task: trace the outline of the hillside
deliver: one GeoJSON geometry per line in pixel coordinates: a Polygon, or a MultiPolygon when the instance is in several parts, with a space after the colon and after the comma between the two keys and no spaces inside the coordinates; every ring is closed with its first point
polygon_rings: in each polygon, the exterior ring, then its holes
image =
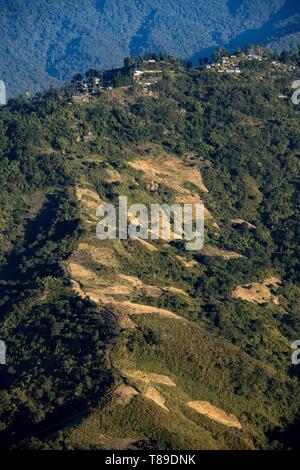
{"type": "Polygon", "coordinates": [[[77,0],[50,1],[46,0],[0,0],[0,20],[1,32],[0,55],[0,79],[6,80],[9,96],[14,96],[28,91],[33,93],[70,80],[76,71],[86,70],[91,67],[103,70],[119,66],[125,56],[140,54],[148,51],[163,52],[187,60],[193,60],[196,64],[199,57],[208,56],[218,47],[225,46],[232,50],[242,47],[249,43],[261,43],[279,51],[300,45],[299,27],[300,5],[297,0],[153,0],[88,0],[84,2],[77,0]]]}
{"type": "Polygon", "coordinates": [[[300,337],[298,233],[300,107],[292,104],[290,84],[300,70],[268,59],[250,60],[241,55],[229,59],[238,62],[240,73],[234,74],[207,68],[185,70],[180,61],[162,56],[154,62],[140,61],[139,68],[143,78],[121,77],[118,71],[116,82],[131,82],[125,86],[93,87],[89,93],[80,80],[60,90],[51,90],[33,99],[21,97],[0,110],[1,246],[1,339],[7,343],[7,366],[0,368],[0,439],[2,447],[66,449],[125,448],[186,449],[265,449],[297,446],[294,429],[299,408],[299,368],[291,364],[291,342],[300,337]],[[181,241],[101,240],[96,239],[97,209],[101,201],[117,204],[119,195],[127,195],[131,203],[181,202],[202,201],[206,209],[205,246],[199,252],[186,251],[181,241]]]}

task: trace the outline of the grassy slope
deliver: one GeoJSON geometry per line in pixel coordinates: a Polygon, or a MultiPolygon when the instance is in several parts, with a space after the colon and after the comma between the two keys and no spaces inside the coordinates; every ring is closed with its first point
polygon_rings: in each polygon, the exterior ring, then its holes
{"type": "MultiPolygon", "coordinates": [[[[16,300],[28,323],[32,306],[42,305],[46,308],[61,301],[61,297],[73,296],[68,268],[70,260],[92,271],[97,277],[96,281],[78,276],[76,280],[84,290],[125,284],[116,278],[120,273],[136,277],[146,284],[162,288],[172,286],[187,291],[189,297],[164,291],[159,297],[152,297],[143,290],[134,287],[129,294],[117,294],[114,299],[164,308],[188,319],[189,323],[152,315],[130,316],[137,326],[131,330],[116,327],[114,343],[106,353],[106,361],[97,374],[113,367],[114,373],[112,391],[123,381],[137,388],[140,393],[125,407],[117,403],[115,394],[107,395],[106,405],[93,411],[82,423],[58,436],[49,447],[103,447],[102,434],[115,438],[149,439],[157,448],[265,448],[269,446],[267,432],[293,420],[298,408],[297,381],[289,375],[291,330],[286,329],[284,318],[292,311],[290,289],[296,289],[292,273],[274,260],[272,236],[264,209],[271,202],[262,175],[255,170],[260,160],[270,166],[275,180],[279,170],[271,158],[272,142],[262,151],[266,132],[272,133],[282,125],[275,121],[277,115],[283,116],[284,122],[298,130],[297,111],[288,104],[276,102],[276,95],[283,86],[278,76],[267,73],[263,83],[252,73],[239,79],[226,77],[222,83],[218,76],[197,72],[185,73],[179,68],[174,76],[165,79],[160,92],[161,100],[145,97],[138,91],[135,95],[111,92],[90,104],[78,106],[61,103],[61,109],[57,114],[50,112],[42,116],[41,127],[48,132],[38,144],[42,161],[57,162],[58,169],[64,167],[75,217],[81,218],[80,231],[75,237],[74,227],[68,226],[59,243],[67,236],[69,242],[58,256],[59,267],[45,275],[45,267],[36,262],[42,297],[36,301],[36,293],[16,300]],[[197,193],[203,199],[221,228],[220,235],[207,224],[207,235],[212,245],[240,252],[248,258],[233,260],[196,256],[198,263],[190,269],[185,266],[175,256],[191,256],[179,245],[156,242],[157,251],[153,252],[135,242],[116,242],[102,246],[95,240],[95,194],[106,201],[116,201],[119,194],[129,194],[131,202],[171,201],[175,194],[168,184],[161,186],[158,193],[150,193],[143,174],[131,168],[127,163],[137,158],[154,158],[166,152],[173,158],[181,158],[182,152],[196,149],[206,160],[202,173],[210,194],[197,193]],[[259,306],[231,298],[231,289],[239,284],[265,278],[271,274],[278,274],[284,279],[279,307],[271,303],[259,306]],[[144,382],[124,378],[123,368],[168,375],[178,387],[154,386],[166,400],[167,412],[142,396],[146,390],[144,382]],[[243,426],[242,430],[228,428],[196,413],[186,407],[188,400],[206,400],[238,418],[243,426]],[[259,225],[258,235],[236,231],[227,221],[237,215],[259,225]],[[89,189],[94,195],[76,201],[75,187],[89,189]],[[107,183],[107,169],[118,171],[122,180],[107,183]],[[78,244],[85,243],[101,250],[93,257],[78,244]],[[233,171],[238,172],[241,164],[250,171],[242,176],[241,186],[233,171]],[[227,122],[227,130],[217,128],[219,117],[214,121],[216,110],[221,114],[221,122],[227,122]],[[237,161],[231,161],[228,154],[230,141],[237,161]],[[232,106],[223,111],[221,99],[232,106]],[[241,152],[236,151],[243,139],[246,143],[241,152]],[[84,139],[89,130],[94,134],[91,140],[84,139]],[[178,110],[178,103],[187,110],[185,115],[178,110]],[[250,92],[252,100],[242,96],[250,92]],[[258,261],[264,250],[266,258],[258,261]]],[[[292,132],[283,131],[287,148],[274,149],[280,159],[286,154],[291,166],[288,184],[294,178],[295,154],[292,132]]],[[[20,314],[5,304],[6,337],[17,334],[20,314]]],[[[71,375],[65,400],[71,401],[72,392],[88,399],[99,392],[84,382],[83,373],[81,390],[72,388],[71,375]]],[[[43,410],[45,405],[36,394],[18,375],[10,390],[20,387],[43,410]]],[[[63,188],[55,173],[52,185],[36,182],[37,189],[41,186],[46,197],[63,188]]],[[[92,322],[87,319],[88,331],[93,335],[93,322],[102,309],[101,303],[92,314],[92,322]]],[[[12,286],[23,286],[19,273],[11,273],[12,286]]],[[[43,259],[44,253],[28,249],[28,258],[43,259]]],[[[23,367],[31,354],[28,348],[18,359],[23,367]]],[[[41,382],[29,363],[29,371],[38,389],[41,382]]],[[[94,366],[94,358],[85,364],[85,370],[90,371],[94,366]]],[[[51,410],[57,410],[55,389],[51,410]]],[[[8,285],[9,295],[16,301],[15,294],[8,285]]],[[[51,370],[44,368],[45,377],[51,377],[51,370]]],[[[80,325],[80,317],[74,317],[74,326],[80,325]]],[[[70,365],[65,369],[74,371],[75,359],[70,365]]],[[[42,102],[32,114],[41,113],[42,102]]],[[[25,211],[18,215],[24,225],[25,211]]],[[[30,273],[31,266],[25,264],[25,273],[30,273]]],[[[8,242],[19,249],[12,237],[8,242]]],[[[55,386],[65,388],[55,378],[55,386]]],[[[22,237],[19,246],[27,246],[22,237]]],[[[32,281],[38,282],[34,271],[32,281]]],[[[71,218],[66,212],[63,220],[71,218]]]]}

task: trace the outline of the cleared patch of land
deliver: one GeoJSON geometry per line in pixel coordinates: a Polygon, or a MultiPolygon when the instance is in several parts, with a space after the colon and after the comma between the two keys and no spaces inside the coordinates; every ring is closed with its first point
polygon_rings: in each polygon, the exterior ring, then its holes
{"type": "Polygon", "coordinates": [[[273,293],[279,286],[281,282],[279,278],[273,276],[266,279],[260,282],[256,282],[236,287],[232,293],[233,298],[241,299],[247,301],[261,305],[266,303],[270,301],[274,302],[275,304],[279,304],[279,298],[273,293]]]}
{"type": "Polygon", "coordinates": [[[234,415],[225,413],[224,411],[218,408],[206,401],[191,401],[187,402],[187,406],[201,414],[202,414],[213,420],[229,427],[233,427],[238,429],[242,429],[242,425],[234,415]]]}
{"type": "Polygon", "coordinates": [[[77,199],[87,208],[90,209],[95,209],[101,204],[101,200],[98,194],[94,191],[88,188],[85,188],[77,186],[75,189],[77,199]]]}
{"type": "Polygon", "coordinates": [[[216,257],[220,257],[226,260],[236,259],[240,258],[244,258],[246,257],[236,252],[223,250],[215,247],[210,246],[206,246],[201,250],[201,254],[207,256],[216,257]]]}
{"type": "MultiPolygon", "coordinates": [[[[209,193],[203,182],[199,168],[193,165],[188,165],[185,160],[184,156],[179,158],[161,151],[160,155],[153,155],[127,162],[131,167],[136,170],[144,173],[144,180],[147,184],[148,188],[154,188],[159,189],[160,185],[168,186],[173,192],[173,202],[181,204],[202,204],[202,199],[195,191],[187,186],[190,185],[204,193],[209,193]]],[[[212,217],[208,210],[205,208],[205,217],[210,218],[212,217]]]]}
{"type": "Polygon", "coordinates": [[[116,276],[104,277],[100,277],[93,271],[80,264],[71,261],[68,265],[68,270],[72,279],[72,287],[73,291],[82,297],[88,298],[96,303],[108,306],[112,309],[120,320],[120,326],[126,329],[135,327],[135,325],[130,319],[131,315],[153,314],[182,321],[187,321],[186,319],[169,310],[149,305],[135,303],[130,301],[131,296],[135,293],[142,293],[150,297],[159,297],[164,291],[187,296],[187,293],[181,289],[174,287],[159,288],[156,286],[144,284],[140,279],[135,276],[130,276],[123,274],[117,274],[116,276]]]}
{"type": "Polygon", "coordinates": [[[152,244],[147,241],[140,238],[136,238],[135,241],[137,241],[142,245],[148,250],[152,252],[157,252],[158,250],[158,248],[152,244]]]}
{"type": "Polygon", "coordinates": [[[251,230],[255,230],[256,228],[256,226],[242,219],[238,219],[240,218],[236,219],[232,219],[231,221],[232,225],[244,226],[248,229],[251,230]]]}
{"type": "Polygon", "coordinates": [[[116,305],[120,307],[121,309],[129,315],[155,314],[163,317],[172,318],[181,321],[187,321],[185,318],[181,317],[174,313],[168,310],[147,305],[140,304],[136,304],[129,301],[125,301],[123,302],[116,302],[116,305]]]}
{"type": "Polygon", "coordinates": [[[117,170],[109,168],[105,170],[107,175],[105,179],[107,183],[121,182],[122,178],[120,174],[117,170]]]}
{"type": "Polygon", "coordinates": [[[81,287],[79,283],[77,281],[73,280],[71,280],[72,288],[73,292],[83,298],[87,298],[88,297],[86,293],[81,287]]]}
{"type": "Polygon", "coordinates": [[[176,383],[168,376],[160,374],[155,373],[151,373],[137,370],[122,370],[121,373],[126,377],[135,380],[143,382],[147,384],[152,384],[152,383],[169,386],[174,387],[176,387],[176,383]]]}
{"type": "Polygon", "coordinates": [[[148,386],[145,395],[146,399],[147,398],[154,402],[157,405],[167,411],[169,411],[167,407],[165,405],[165,399],[154,387],[150,386],[148,386]]]}
{"type": "Polygon", "coordinates": [[[81,254],[78,252],[82,252],[83,255],[88,255],[91,257],[92,261],[109,267],[117,267],[118,265],[113,247],[111,243],[107,243],[103,241],[98,245],[100,246],[95,246],[91,244],[87,243],[80,243],[78,246],[77,254],[81,254]]]}
{"type": "Polygon", "coordinates": [[[166,291],[168,291],[172,293],[182,295],[187,297],[190,295],[182,289],[174,287],[167,287],[163,289],[166,291]]]}
{"type": "Polygon", "coordinates": [[[117,398],[117,403],[122,405],[125,406],[130,403],[133,397],[139,394],[139,392],[135,389],[133,387],[122,384],[116,389],[114,393],[117,398]]]}
{"type": "Polygon", "coordinates": [[[97,278],[96,274],[91,270],[79,264],[71,262],[68,266],[68,269],[72,278],[79,279],[88,279],[92,280],[97,278]]]}
{"type": "Polygon", "coordinates": [[[162,155],[158,157],[154,156],[148,157],[143,159],[139,159],[129,162],[129,165],[135,169],[144,172],[147,176],[149,178],[170,187],[170,188],[183,194],[187,194],[190,192],[182,188],[182,184],[188,182],[194,185],[203,192],[207,193],[208,191],[203,182],[198,168],[187,166],[182,158],[171,156],[173,155],[162,155]]]}
{"type": "Polygon", "coordinates": [[[118,275],[119,278],[128,282],[133,286],[139,288],[143,288],[144,286],[144,285],[143,281],[136,277],[137,276],[132,276],[121,274],[118,275]]]}
{"type": "Polygon", "coordinates": [[[117,276],[119,278],[126,281],[134,288],[140,289],[147,295],[151,297],[157,297],[161,295],[162,294],[162,290],[156,286],[144,284],[140,279],[134,276],[129,276],[122,274],[121,274],[117,276]]]}
{"type": "Polygon", "coordinates": [[[136,328],[137,326],[128,315],[118,315],[117,318],[117,322],[119,327],[123,330],[131,330],[136,328]]]}

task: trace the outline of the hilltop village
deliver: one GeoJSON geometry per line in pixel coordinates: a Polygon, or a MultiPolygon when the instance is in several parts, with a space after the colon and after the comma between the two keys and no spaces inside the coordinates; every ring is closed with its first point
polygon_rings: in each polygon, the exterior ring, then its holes
{"type": "MultiPolygon", "coordinates": [[[[72,99],[74,103],[83,103],[89,101],[103,91],[123,86],[139,86],[145,93],[150,94],[153,86],[163,77],[165,73],[174,74],[178,68],[184,67],[188,69],[192,67],[192,63],[184,63],[183,61],[166,56],[150,54],[144,58],[139,57],[125,58],[123,67],[102,72],[92,69],[88,70],[84,77],[80,74],[76,74],[73,78],[71,83],[72,99]]],[[[292,72],[296,70],[297,66],[291,62],[285,63],[267,53],[258,53],[251,50],[247,52],[240,52],[232,54],[227,53],[215,54],[211,63],[207,58],[199,60],[199,68],[220,74],[239,75],[246,69],[260,67],[260,69],[266,69],[270,72],[280,71],[283,72],[292,72]]]]}
{"type": "Polygon", "coordinates": [[[249,63],[257,62],[258,63],[264,63],[268,64],[273,68],[277,68],[282,70],[280,71],[291,71],[296,69],[296,65],[285,64],[277,60],[272,60],[269,56],[265,55],[260,55],[251,51],[249,54],[242,53],[229,55],[221,57],[216,61],[206,65],[206,69],[217,71],[219,73],[235,74],[239,74],[242,72],[241,68],[249,63]]]}
{"type": "Polygon", "coordinates": [[[155,85],[166,71],[174,70],[180,62],[170,58],[158,58],[140,58],[136,59],[130,58],[125,59],[123,67],[105,71],[102,73],[91,69],[85,73],[85,78],[78,74],[73,77],[71,85],[75,90],[72,96],[73,102],[80,103],[88,102],[92,98],[105,90],[110,90],[122,86],[140,85],[146,92],[150,91],[151,86],[155,85]]]}

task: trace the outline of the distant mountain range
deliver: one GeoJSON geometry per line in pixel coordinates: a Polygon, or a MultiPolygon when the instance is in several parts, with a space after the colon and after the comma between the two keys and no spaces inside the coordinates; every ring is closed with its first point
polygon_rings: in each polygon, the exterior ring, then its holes
{"type": "Polygon", "coordinates": [[[51,84],[58,85],[71,78],[75,72],[85,70],[90,67],[105,69],[118,66],[126,55],[140,54],[149,51],[160,51],[197,62],[199,57],[211,54],[218,46],[225,46],[232,50],[250,43],[264,44],[275,50],[288,49],[300,44],[300,0],[86,0],[0,0],[0,28],[1,32],[0,53],[0,78],[6,81],[9,96],[28,91],[33,92],[46,88],[51,84]]]}

